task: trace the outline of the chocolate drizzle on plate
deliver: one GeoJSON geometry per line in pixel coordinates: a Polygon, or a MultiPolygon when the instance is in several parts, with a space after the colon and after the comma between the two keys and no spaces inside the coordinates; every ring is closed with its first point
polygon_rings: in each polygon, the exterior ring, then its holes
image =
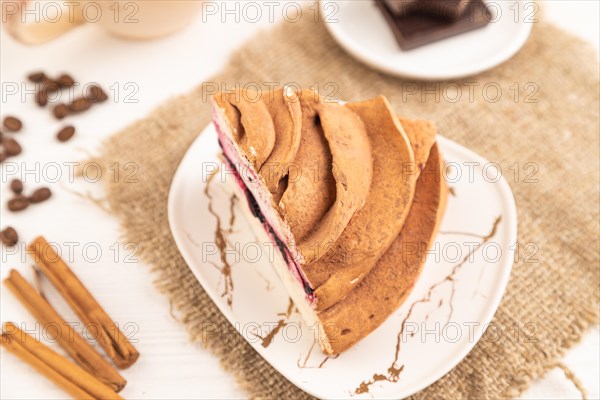
{"type": "MultiPolygon", "coordinates": [[[[386,381],[394,383],[398,381],[401,373],[405,365],[397,366],[400,354],[402,337],[405,331],[406,323],[411,316],[415,307],[419,304],[427,303],[431,302],[434,290],[448,282],[451,282],[451,294],[448,300],[450,310],[448,320],[449,321],[454,311],[452,302],[454,297],[456,286],[455,277],[460,270],[471,257],[475,253],[495,236],[498,227],[501,220],[501,216],[497,216],[489,233],[485,235],[477,235],[482,241],[476,246],[458,263],[453,267],[451,272],[443,279],[430,287],[426,295],[422,298],[412,303],[406,315],[402,321],[397,337],[395,352],[393,361],[388,368],[387,373],[374,373],[371,379],[361,382],[352,394],[357,394],[368,393],[372,385],[377,382],[386,381]]],[[[441,308],[442,301],[438,304],[441,308]]]]}
{"type": "Polygon", "coordinates": [[[327,361],[331,359],[336,359],[341,355],[339,354],[338,354],[334,356],[326,356],[318,365],[314,366],[308,366],[307,364],[311,354],[314,347],[317,342],[315,341],[314,340],[307,354],[301,364],[301,361],[300,357],[297,361],[297,364],[298,368],[304,369],[305,368],[311,369],[312,368],[318,368],[316,369],[322,368],[327,361]]]}
{"type": "Polygon", "coordinates": [[[230,216],[228,233],[233,233],[233,226],[235,225],[236,215],[234,210],[236,203],[237,199],[238,198],[234,195],[230,197],[230,216]]]}
{"type": "Polygon", "coordinates": [[[285,313],[279,313],[278,315],[284,318],[279,319],[276,326],[266,335],[264,337],[256,335],[254,335],[262,340],[262,347],[266,348],[273,342],[274,338],[277,334],[288,322],[288,320],[292,313],[294,308],[294,303],[290,297],[287,310],[285,313]]]}
{"type": "Polygon", "coordinates": [[[215,235],[215,243],[219,250],[222,267],[212,264],[221,271],[224,279],[224,290],[221,296],[226,298],[227,303],[230,308],[232,307],[233,299],[233,292],[234,286],[232,276],[232,266],[227,259],[226,249],[227,245],[226,235],[232,232],[233,224],[235,220],[234,206],[235,202],[235,196],[234,194],[230,200],[230,205],[231,215],[229,220],[230,224],[227,229],[222,229],[222,222],[219,214],[214,211],[213,206],[213,198],[210,193],[210,189],[212,182],[218,171],[218,170],[209,176],[204,192],[209,201],[208,206],[209,213],[214,216],[216,220],[215,235]]]}
{"type": "Polygon", "coordinates": [[[307,367],[307,363],[314,348],[316,343],[318,342],[314,341],[313,342],[310,348],[301,365],[300,360],[301,360],[300,357],[297,361],[297,366],[302,369],[305,368],[309,368],[311,367],[307,367]]]}

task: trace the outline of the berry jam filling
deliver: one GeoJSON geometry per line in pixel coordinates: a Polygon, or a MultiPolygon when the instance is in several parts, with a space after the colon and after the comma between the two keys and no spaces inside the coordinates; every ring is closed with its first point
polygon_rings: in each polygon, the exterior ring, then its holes
{"type": "MultiPolygon", "coordinates": [[[[297,265],[289,251],[282,240],[281,240],[267,221],[258,204],[254,196],[246,186],[230,158],[223,152],[224,157],[229,167],[235,174],[236,181],[243,191],[244,191],[249,208],[253,216],[259,220],[270,237],[273,239],[290,270],[299,281],[303,287],[307,298],[310,302],[314,302],[314,291],[309,284],[304,278],[300,272],[297,265]]],[[[223,148],[221,141],[219,139],[219,144],[222,150],[223,148]]]]}

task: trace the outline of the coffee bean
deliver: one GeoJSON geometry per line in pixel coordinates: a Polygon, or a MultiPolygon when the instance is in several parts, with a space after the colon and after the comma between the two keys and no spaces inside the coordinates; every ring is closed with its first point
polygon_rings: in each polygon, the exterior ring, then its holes
{"type": "Polygon", "coordinates": [[[47,77],[44,72],[39,71],[41,72],[36,72],[32,73],[27,76],[28,80],[35,83],[42,82],[47,79],[47,77]]]}
{"type": "Polygon", "coordinates": [[[20,145],[15,139],[11,138],[6,138],[2,140],[2,145],[4,148],[6,156],[15,156],[21,153],[22,149],[20,145]]]}
{"type": "Polygon", "coordinates": [[[46,95],[46,96],[51,93],[58,91],[61,87],[60,83],[54,80],[48,78],[48,79],[44,80],[40,88],[40,91],[44,91],[46,95]]]}
{"type": "Polygon", "coordinates": [[[9,200],[7,205],[9,210],[15,212],[21,211],[25,209],[29,206],[30,202],[30,201],[26,196],[20,195],[16,195],[15,197],[10,200],[9,200]]]}
{"type": "Polygon", "coordinates": [[[101,103],[107,100],[109,96],[105,93],[101,87],[97,85],[92,85],[88,90],[86,97],[90,102],[95,103],[101,103]]]}
{"type": "Polygon", "coordinates": [[[48,101],[48,97],[47,92],[43,89],[42,89],[38,91],[35,96],[35,101],[38,105],[43,107],[47,105],[48,101]]]}
{"type": "Polygon", "coordinates": [[[74,80],[70,75],[66,74],[61,74],[57,80],[57,82],[62,88],[66,88],[71,87],[75,85],[75,81],[74,80]]]}
{"type": "Polygon", "coordinates": [[[10,187],[12,191],[16,194],[21,194],[23,190],[23,184],[21,180],[17,179],[13,179],[10,184],[10,187]]]}
{"type": "Polygon", "coordinates": [[[75,128],[72,126],[67,126],[63,128],[57,133],[57,139],[61,142],[65,142],[72,138],[75,133],[75,128]]]}
{"type": "Polygon", "coordinates": [[[22,122],[17,118],[12,116],[8,116],[4,118],[3,123],[4,127],[9,131],[12,132],[16,132],[20,131],[22,127],[22,122]]]}
{"type": "Polygon", "coordinates": [[[91,102],[87,99],[83,97],[81,98],[75,99],[69,106],[69,110],[73,112],[82,112],[87,110],[92,106],[91,102]]]}
{"type": "Polygon", "coordinates": [[[8,157],[4,152],[0,152],[0,163],[4,162],[8,157]]]}
{"type": "Polygon", "coordinates": [[[66,117],[66,116],[70,114],[70,110],[68,106],[65,104],[61,103],[57,105],[56,105],[53,110],[53,115],[58,119],[62,119],[66,117]]]}
{"type": "Polygon", "coordinates": [[[39,203],[48,200],[51,196],[51,192],[49,188],[41,188],[36,190],[35,190],[31,196],[29,197],[29,201],[32,203],[39,203]]]}
{"type": "Polygon", "coordinates": [[[15,229],[9,226],[0,232],[0,241],[6,245],[7,246],[13,246],[17,244],[18,242],[18,235],[15,229]]]}

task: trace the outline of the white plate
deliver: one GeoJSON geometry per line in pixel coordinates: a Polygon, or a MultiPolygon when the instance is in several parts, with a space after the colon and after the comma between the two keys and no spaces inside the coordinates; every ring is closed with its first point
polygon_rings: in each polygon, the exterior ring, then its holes
{"type": "Polygon", "coordinates": [[[195,276],[223,313],[255,350],[290,381],[310,394],[322,398],[399,398],[411,395],[436,381],[462,360],[477,342],[496,311],[508,281],[514,257],[514,245],[516,241],[516,213],[514,200],[507,182],[502,178],[495,183],[497,170],[478,155],[443,137],[437,137],[447,166],[447,180],[455,195],[450,195],[441,230],[421,276],[409,298],[384,324],[358,344],[338,357],[327,359],[316,345],[310,353],[314,340],[314,331],[304,324],[296,311],[285,317],[289,297],[268,261],[273,255],[273,245],[258,244],[245,218],[240,218],[244,199],[240,199],[230,208],[230,186],[224,183],[233,177],[219,161],[216,131],[210,124],[191,146],[177,170],[170,190],[168,212],[171,230],[180,251],[195,276]],[[399,331],[411,305],[425,296],[431,287],[442,281],[432,293],[431,300],[417,304],[406,322],[398,364],[405,366],[397,382],[377,382],[369,387],[369,393],[355,395],[356,389],[376,373],[385,373],[393,360],[399,331]],[[205,193],[208,185],[214,211],[221,216],[220,221],[227,243],[226,258],[231,266],[230,282],[223,273],[221,256],[215,244],[216,217],[209,211],[209,200],[205,193]],[[444,280],[481,239],[490,232],[498,217],[502,217],[494,236],[486,245],[479,248],[455,273],[453,281],[444,280]],[[281,320],[288,323],[275,334],[271,344],[263,348],[261,337],[266,337],[281,320]],[[222,170],[207,184],[208,177],[218,166],[222,170]],[[229,233],[231,209],[237,216],[229,233]],[[228,283],[233,285],[233,291],[225,290],[228,283]]]}
{"type": "Polygon", "coordinates": [[[321,0],[321,11],[326,26],[337,42],[353,56],[371,67],[393,75],[425,80],[435,80],[454,79],[475,74],[491,68],[509,59],[522,47],[530,33],[533,23],[537,22],[539,7],[537,3],[527,0],[499,1],[486,1],[492,13],[492,18],[486,27],[456,36],[408,51],[402,51],[396,41],[381,12],[372,0],[321,0]]]}

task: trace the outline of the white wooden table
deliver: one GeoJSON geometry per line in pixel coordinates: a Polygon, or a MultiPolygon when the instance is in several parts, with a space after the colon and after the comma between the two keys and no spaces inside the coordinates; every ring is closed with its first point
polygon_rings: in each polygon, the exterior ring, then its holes
{"type": "MultiPolygon", "coordinates": [[[[233,50],[259,28],[268,26],[269,22],[235,24],[232,18],[225,24],[213,17],[203,22],[201,18],[183,32],[161,40],[150,42],[127,42],[110,37],[93,26],[85,26],[52,43],[37,47],[26,47],[16,43],[3,32],[0,41],[0,69],[2,85],[2,115],[13,114],[22,117],[26,127],[18,137],[25,150],[22,155],[14,159],[18,168],[29,171],[25,184],[26,188],[32,189],[56,178],[54,163],[61,168],[60,183],[50,184],[55,194],[50,203],[36,206],[22,213],[8,213],[2,204],[0,211],[1,226],[15,226],[23,239],[30,240],[40,234],[58,243],[75,242],[72,267],[114,318],[122,323],[137,323],[136,344],[142,355],[139,361],[123,374],[129,382],[122,394],[127,398],[244,398],[244,393],[237,388],[232,377],[221,369],[217,360],[198,345],[188,342],[184,327],[170,317],[168,300],[154,289],[149,268],[141,263],[131,261],[119,240],[118,222],[95,206],[64,190],[90,191],[95,196],[102,196],[100,185],[73,181],[68,173],[70,162],[83,159],[89,153],[93,153],[101,141],[115,131],[142,117],[167,98],[185,92],[219,70],[233,50]],[[52,74],[68,72],[81,82],[96,81],[111,89],[112,99],[118,93],[119,99],[73,119],[78,134],[67,145],[56,142],[54,136],[60,125],[49,114],[32,104],[30,94],[27,103],[21,100],[22,89],[17,86],[18,94],[10,94],[28,73],[40,69],[52,74]]],[[[5,399],[45,399],[64,398],[66,394],[3,349],[0,354],[0,398],[5,399]]],[[[597,1],[569,1],[547,1],[545,5],[547,17],[599,47],[599,7],[597,1]]],[[[577,374],[589,391],[590,398],[599,398],[599,333],[596,329],[566,355],[564,362],[577,374]]],[[[532,385],[523,398],[578,398],[578,392],[558,369],[532,385]]],[[[35,321],[2,284],[0,291],[1,321],[24,322],[29,329],[35,329],[35,321]]],[[[29,262],[22,259],[23,250],[15,253],[3,248],[0,272],[3,279],[11,267],[30,275],[29,262]]],[[[47,284],[48,296],[69,322],[78,320],[47,284]]],[[[2,167],[1,194],[3,204],[8,196],[8,183],[15,172],[2,167]]]]}

